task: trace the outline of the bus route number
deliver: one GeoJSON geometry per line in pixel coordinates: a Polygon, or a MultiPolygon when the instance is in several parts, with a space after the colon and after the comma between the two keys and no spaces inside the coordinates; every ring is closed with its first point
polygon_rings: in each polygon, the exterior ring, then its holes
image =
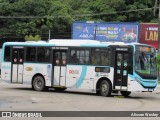
{"type": "Polygon", "coordinates": [[[69,70],[69,74],[79,74],[79,71],[77,70],[69,70]]]}

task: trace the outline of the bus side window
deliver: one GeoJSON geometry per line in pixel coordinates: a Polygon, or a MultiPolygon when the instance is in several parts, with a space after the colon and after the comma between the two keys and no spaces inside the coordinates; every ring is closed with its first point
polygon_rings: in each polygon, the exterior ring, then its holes
{"type": "Polygon", "coordinates": [[[91,64],[96,65],[100,64],[101,55],[100,50],[101,49],[92,49],[91,62],[91,64]]]}
{"type": "Polygon", "coordinates": [[[29,62],[36,62],[36,47],[27,47],[26,57],[26,61],[29,62]]]}
{"type": "Polygon", "coordinates": [[[73,48],[70,52],[70,61],[68,61],[72,64],[90,64],[90,50],[86,48],[81,49],[79,48],[74,48],[76,49],[73,48]]]}
{"type": "Polygon", "coordinates": [[[10,57],[11,59],[10,55],[11,57],[10,48],[9,46],[6,46],[4,52],[5,50],[4,57],[4,61],[6,62],[10,62],[11,61],[10,57]]]}
{"type": "Polygon", "coordinates": [[[37,61],[40,62],[49,62],[50,60],[50,48],[44,47],[39,47],[37,50],[37,61]]]}
{"type": "Polygon", "coordinates": [[[104,48],[99,49],[101,48],[94,48],[92,49],[91,58],[91,64],[96,65],[110,65],[110,51],[108,47],[108,49],[104,48]]]}
{"type": "Polygon", "coordinates": [[[71,56],[71,62],[74,63],[78,63],[79,61],[75,53],[71,56]]]}
{"type": "Polygon", "coordinates": [[[79,56],[79,60],[80,64],[89,64],[89,53],[90,55],[89,50],[85,49],[87,50],[81,50],[79,51],[80,55],[79,56]]]}
{"type": "Polygon", "coordinates": [[[75,64],[78,63],[80,61],[78,60],[77,55],[79,54],[76,52],[76,50],[71,50],[71,53],[70,53],[70,63],[75,64]],[[77,54],[76,53],[77,53],[77,54]]]}

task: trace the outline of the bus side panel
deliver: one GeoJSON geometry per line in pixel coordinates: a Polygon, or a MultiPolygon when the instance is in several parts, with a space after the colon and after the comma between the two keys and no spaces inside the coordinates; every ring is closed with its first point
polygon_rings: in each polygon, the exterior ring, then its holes
{"type": "Polygon", "coordinates": [[[52,65],[50,64],[45,64],[39,63],[41,64],[28,63],[24,63],[24,71],[23,82],[24,84],[28,84],[31,85],[32,79],[34,75],[38,74],[42,74],[45,79],[46,86],[51,86],[51,77],[52,65]]]}
{"type": "Polygon", "coordinates": [[[108,73],[106,72],[96,72],[95,69],[97,66],[93,66],[81,65],[68,65],[67,68],[67,72],[66,87],[74,88],[83,89],[94,91],[96,90],[96,85],[99,79],[103,77],[104,78],[108,78],[111,82],[112,84],[113,82],[113,80],[114,68],[110,67],[110,71],[108,73]]]}
{"type": "Polygon", "coordinates": [[[95,73],[95,69],[94,65],[93,67],[90,67],[86,65],[68,65],[67,68],[67,73],[66,78],[67,76],[66,83],[66,87],[71,88],[86,89],[93,89],[94,87],[94,79],[95,73]]]}
{"type": "Polygon", "coordinates": [[[114,77],[114,68],[112,67],[110,67],[110,71],[107,75],[107,77],[110,81],[112,85],[112,89],[113,89],[113,85],[114,77]]]}
{"type": "Polygon", "coordinates": [[[11,83],[11,62],[2,62],[1,67],[2,65],[1,69],[2,67],[1,72],[1,76],[2,80],[7,81],[5,82],[11,83]]]}
{"type": "MultiPolygon", "coordinates": [[[[85,75],[82,80],[80,77],[77,82],[77,88],[82,89],[94,90],[95,89],[94,86],[96,78],[95,70],[95,66],[84,66],[83,71],[85,74],[85,75]]],[[[80,76],[83,76],[83,74],[82,72],[80,76]]]]}
{"type": "Polygon", "coordinates": [[[114,68],[113,67],[105,66],[107,67],[103,66],[104,67],[101,66],[96,66],[95,69],[96,67],[101,68],[105,68],[103,67],[107,68],[108,69],[109,67],[109,71],[108,72],[104,71],[99,72],[95,72],[95,77],[94,84],[94,88],[96,91],[96,86],[98,81],[103,78],[103,79],[107,79],[111,82],[112,86],[113,89],[113,85],[114,73],[114,68]]]}
{"type": "MultiPolygon", "coordinates": [[[[79,89],[89,89],[93,91],[97,90],[96,89],[96,85],[99,79],[100,80],[101,78],[108,79],[109,79],[111,83],[113,83],[114,69],[113,67],[101,66],[87,66],[86,71],[85,70],[86,74],[86,75],[84,79],[83,81],[82,79],[81,85],[77,86],[79,89]],[[101,69],[105,68],[110,69],[108,72],[104,71],[97,72],[94,70],[98,67],[99,68],[103,68],[101,69]]],[[[77,82],[78,84],[78,81],[77,82]]]]}
{"type": "Polygon", "coordinates": [[[82,71],[82,66],[78,65],[67,65],[66,80],[66,87],[71,88],[76,88],[77,87],[76,83],[77,85],[77,79],[81,77],[80,76],[82,71]]]}

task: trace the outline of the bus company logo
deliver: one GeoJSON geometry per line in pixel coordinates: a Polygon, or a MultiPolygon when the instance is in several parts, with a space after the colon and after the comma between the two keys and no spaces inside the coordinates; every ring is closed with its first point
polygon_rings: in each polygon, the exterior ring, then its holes
{"type": "Polygon", "coordinates": [[[79,74],[79,71],[77,70],[69,70],[69,74],[79,74]]]}
{"type": "Polygon", "coordinates": [[[32,71],[34,69],[31,67],[26,67],[25,70],[28,71],[32,71]]]}

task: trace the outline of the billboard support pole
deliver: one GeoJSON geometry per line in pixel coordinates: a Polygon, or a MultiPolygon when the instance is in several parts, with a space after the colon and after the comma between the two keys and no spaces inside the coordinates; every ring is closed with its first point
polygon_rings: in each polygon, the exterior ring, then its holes
{"type": "Polygon", "coordinates": [[[97,25],[95,25],[95,31],[93,32],[95,32],[94,36],[94,40],[96,40],[96,35],[97,29],[97,25]]]}

